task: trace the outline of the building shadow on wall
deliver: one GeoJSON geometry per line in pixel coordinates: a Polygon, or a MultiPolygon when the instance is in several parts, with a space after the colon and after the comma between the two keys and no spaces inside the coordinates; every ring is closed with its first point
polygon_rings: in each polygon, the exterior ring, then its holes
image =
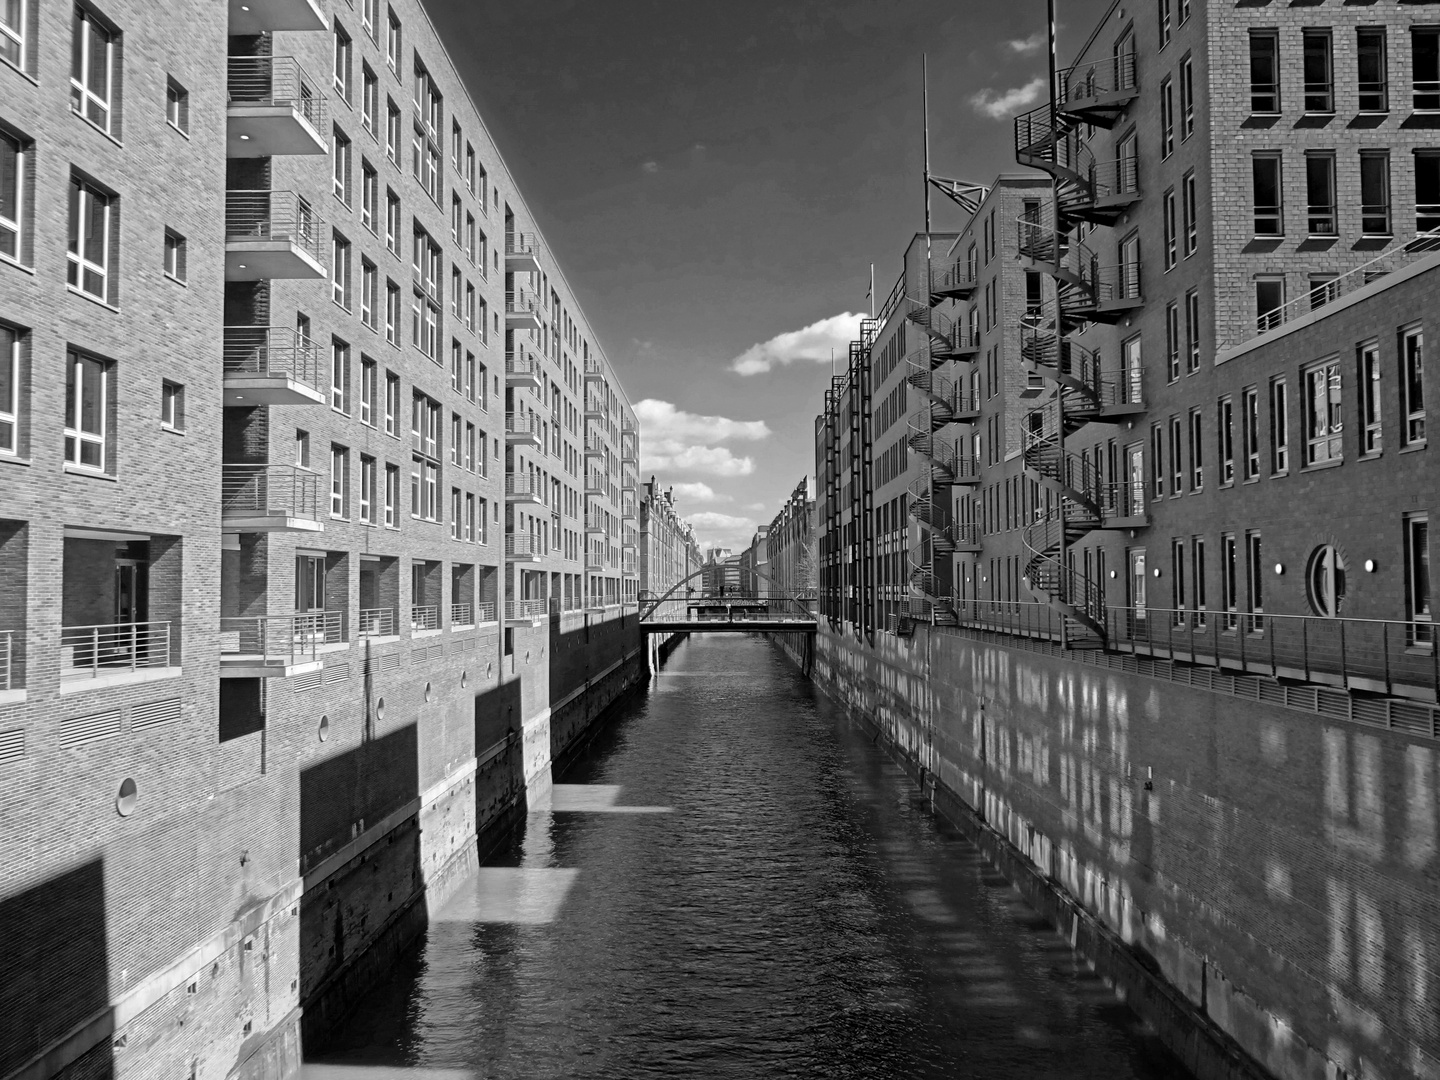
{"type": "Polygon", "coordinates": [[[104,862],[98,858],[0,900],[0,1077],[12,1074],[52,1043],[91,1018],[100,1016],[101,1037],[93,1048],[71,1065],[89,1080],[106,1080],[114,1074],[109,986],[104,862]]]}
{"type": "MultiPolygon", "coordinates": [[[[573,719],[564,706],[574,699],[575,690],[586,687],[587,682],[598,681],[602,675],[642,644],[637,612],[629,611],[618,618],[598,619],[586,614],[581,625],[563,631],[561,618],[552,616],[549,623],[548,648],[549,702],[552,710],[551,731],[551,759],[558,769],[569,766],[568,759],[581,749],[585,741],[576,725],[588,723],[591,704],[586,704],[583,721],[573,719]]],[[[581,690],[582,696],[594,692],[594,687],[581,690]]]]}

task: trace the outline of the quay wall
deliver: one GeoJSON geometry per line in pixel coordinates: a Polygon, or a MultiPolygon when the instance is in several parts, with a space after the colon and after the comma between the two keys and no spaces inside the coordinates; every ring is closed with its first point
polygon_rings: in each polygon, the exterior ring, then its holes
{"type": "MultiPolygon", "coordinates": [[[[817,638],[813,676],[819,687],[877,734],[986,854],[1201,1078],[1440,1078],[1440,745],[1432,739],[1275,704],[1258,684],[1251,699],[1144,674],[1083,663],[1073,654],[1020,648],[952,630],[920,628],[912,639],[878,635],[873,645],[824,626],[817,638]]],[[[804,656],[793,641],[780,643],[797,665],[804,656]]]]}

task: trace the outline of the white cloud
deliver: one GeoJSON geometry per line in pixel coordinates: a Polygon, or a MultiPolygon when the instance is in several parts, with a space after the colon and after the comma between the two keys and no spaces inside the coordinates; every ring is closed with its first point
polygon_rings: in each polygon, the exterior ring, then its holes
{"type": "Polygon", "coordinates": [[[976,111],[992,119],[1000,120],[1016,114],[1034,105],[1046,90],[1046,80],[1042,77],[1038,77],[1021,87],[1013,88],[1000,93],[991,88],[986,88],[971,96],[970,101],[976,111]]]}
{"type": "Polygon", "coordinates": [[[672,452],[643,448],[644,433],[642,428],[641,471],[645,473],[684,472],[700,473],[723,477],[748,476],[755,472],[755,460],[749,456],[736,456],[728,448],[700,446],[678,447],[672,452]]]}
{"type": "Polygon", "coordinates": [[[657,173],[660,169],[658,162],[651,160],[643,163],[641,167],[644,172],[652,174],[657,173]]]}
{"type": "Polygon", "coordinates": [[[799,361],[829,363],[833,352],[837,359],[848,361],[848,343],[858,337],[860,320],[865,317],[858,313],[844,313],[816,322],[800,330],[781,333],[767,341],[755,344],[731,361],[729,368],[740,375],[747,376],[769,372],[777,365],[786,365],[799,361]]]}
{"type": "Polygon", "coordinates": [[[646,398],[635,404],[634,411],[642,432],[642,439],[690,439],[701,437],[715,441],[736,439],[752,441],[766,438],[772,433],[764,421],[739,421],[717,416],[696,414],[678,408],[671,402],[646,398]]]}
{"type": "Polygon", "coordinates": [[[703,548],[719,546],[730,548],[737,553],[748,546],[757,528],[757,523],[751,518],[706,511],[686,515],[695,530],[697,538],[703,548]]]}
{"type": "Polygon", "coordinates": [[[1025,39],[1012,39],[1007,42],[1008,47],[1014,52],[1023,55],[1029,55],[1037,52],[1047,44],[1047,37],[1044,32],[1038,31],[1025,39]]]}
{"type": "Polygon", "coordinates": [[[697,473],[726,477],[751,475],[755,470],[754,458],[741,456],[718,444],[728,441],[758,441],[769,437],[772,432],[764,421],[740,421],[724,417],[698,414],[679,409],[672,403],[655,399],[644,399],[633,406],[641,433],[641,470],[646,473],[697,473]]]}
{"type": "Polygon", "coordinates": [[[682,482],[671,485],[677,500],[706,503],[721,501],[731,501],[730,497],[717,494],[708,484],[701,482],[682,482]]]}

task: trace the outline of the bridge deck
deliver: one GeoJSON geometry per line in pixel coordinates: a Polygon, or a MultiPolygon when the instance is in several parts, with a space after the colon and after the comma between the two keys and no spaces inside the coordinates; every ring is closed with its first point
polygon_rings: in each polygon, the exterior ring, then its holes
{"type": "Polygon", "coordinates": [[[814,619],[749,617],[728,618],[722,617],[688,618],[663,618],[640,621],[641,632],[658,633],[708,632],[773,632],[816,633],[818,624],[814,619]]]}

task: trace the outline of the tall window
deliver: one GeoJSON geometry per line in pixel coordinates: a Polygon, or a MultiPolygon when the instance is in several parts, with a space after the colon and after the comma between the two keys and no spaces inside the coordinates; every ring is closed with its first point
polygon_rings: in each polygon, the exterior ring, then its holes
{"type": "Polygon", "coordinates": [[[105,131],[110,133],[112,126],[112,92],[116,37],[106,28],[99,24],[93,14],[77,5],[74,9],[73,24],[71,89],[71,108],[105,131]]]}
{"type": "Polygon", "coordinates": [[[1362,112],[1388,112],[1388,85],[1386,35],[1383,27],[1359,27],[1357,31],[1357,75],[1358,109],[1362,112]]]}
{"type": "Polygon", "coordinates": [[[1361,150],[1360,155],[1360,170],[1361,220],[1363,233],[1374,236],[1391,236],[1390,162],[1388,150],[1361,150]]]}
{"type": "Polygon", "coordinates": [[[1404,519],[1406,572],[1405,579],[1407,618],[1411,620],[1410,640],[1413,645],[1434,647],[1434,636],[1430,576],[1430,559],[1428,547],[1428,516],[1423,514],[1409,515],[1404,519]]]}
{"type": "Polygon", "coordinates": [[[186,280],[187,245],[185,237],[172,229],[166,228],[164,235],[164,274],[177,281],[182,282],[186,280]]]}
{"type": "Polygon", "coordinates": [[[1195,125],[1195,103],[1193,59],[1188,53],[1181,61],[1179,68],[1180,102],[1180,125],[1182,142],[1193,134],[1195,125]]]}
{"type": "Polygon", "coordinates": [[[1309,235],[1327,237],[1337,235],[1335,168],[1335,154],[1329,151],[1307,151],[1305,155],[1308,211],[1307,218],[1307,228],[1309,235]]]}
{"type": "Polygon", "coordinates": [[[344,447],[332,444],[331,477],[331,500],[330,515],[336,518],[349,518],[349,451],[344,447]]]}
{"type": "Polygon", "coordinates": [[[1198,248],[1198,206],[1196,174],[1192,169],[1183,176],[1181,187],[1181,197],[1184,239],[1183,251],[1186,258],[1192,256],[1198,248]]]}
{"type": "Polygon", "coordinates": [[[335,230],[332,235],[332,296],[335,302],[348,311],[351,307],[350,283],[351,261],[351,243],[335,230]]]}
{"type": "Polygon", "coordinates": [[[1260,471],[1259,425],[1258,404],[1258,388],[1252,386],[1241,390],[1241,414],[1242,448],[1244,464],[1244,479],[1248,481],[1258,478],[1260,471]]]}
{"type": "Polygon", "coordinates": [[[1269,386],[1269,397],[1272,473],[1279,475],[1288,472],[1288,430],[1289,418],[1287,384],[1284,377],[1276,377],[1271,379],[1269,386]]]}
{"type": "Polygon", "coordinates": [[[351,102],[351,75],[352,43],[349,36],[337,22],[334,27],[334,69],[333,74],[335,90],[344,101],[351,102]]]}
{"type": "Polygon", "coordinates": [[[362,181],[361,224],[374,234],[377,228],[378,198],[378,174],[372,165],[362,157],[362,181]]]}
{"type": "Polygon", "coordinates": [[[348,207],[351,203],[351,193],[350,182],[352,163],[352,143],[337,124],[333,130],[333,145],[332,149],[333,167],[333,184],[334,194],[348,207]]]}
{"type": "Polygon", "coordinates": [[[362,454],[360,458],[359,519],[364,524],[374,525],[377,506],[376,491],[377,480],[376,461],[373,457],[362,454]]]}
{"type": "Polygon", "coordinates": [[[337,338],[332,338],[332,382],[331,405],[334,410],[348,415],[350,410],[350,348],[347,343],[337,338]]]}
{"type": "Polygon", "coordinates": [[[1404,425],[1403,431],[1406,445],[1422,443],[1426,440],[1423,359],[1423,330],[1415,328],[1402,332],[1400,341],[1402,390],[1401,408],[1404,425]]]}
{"type": "Polygon", "coordinates": [[[1172,563],[1171,567],[1172,607],[1175,612],[1175,621],[1177,625],[1183,625],[1187,599],[1186,594],[1186,541],[1181,538],[1174,538],[1171,544],[1172,563]]]}
{"type": "Polygon", "coordinates": [[[418,392],[413,398],[412,411],[412,486],[411,513],[413,517],[434,521],[439,520],[438,498],[441,444],[440,428],[441,422],[441,407],[439,403],[418,392]]]}
{"type": "Polygon", "coordinates": [[[1161,146],[1162,159],[1173,153],[1175,141],[1175,124],[1174,97],[1172,79],[1168,76],[1161,82],[1159,90],[1160,98],[1161,146]]]}
{"type": "Polygon", "coordinates": [[[1219,468],[1219,481],[1221,485],[1233,483],[1235,477],[1234,462],[1234,406],[1232,398],[1226,397],[1219,400],[1217,411],[1217,449],[1219,468]]]}
{"type": "Polygon", "coordinates": [[[386,155],[393,164],[399,165],[399,157],[402,135],[402,116],[400,110],[393,101],[387,97],[386,155]]]}
{"type": "Polygon", "coordinates": [[[377,134],[379,86],[377,77],[370,67],[368,63],[362,63],[362,125],[373,138],[377,134]]]}
{"type": "Polygon", "coordinates": [[[1180,314],[1178,304],[1171,302],[1166,307],[1167,376],[1170,381],[1180,378],[1181,364],[1180,314]]]}
{"type": "Polygon", "coordinates": [[[1311,465],[1343,459],[1342,435],[1343,417],[1341,405],[1341,373],[1338,361],[1326,361],[1307,368],[1303,375],[1306,396],[1304,410],[1306,437],[1305,464],[1311,465]]]}
{"type": "Polygon", "coordinates": [[[26,0],[5,0],[0,6],[0,58],[21,70],[25,70],[26,20],[26,0]]]}
{"type": "Polygon", "coordinates": [[[1304,110],[1308,113],[1330,113],[1334,111],[1332,47],[1331,31],[1327,29],[1312,29],[1302,31],[1302,60],[1304,84],[1304,110]]]}
{"type": "Polygon", "coordinates": [[[1183,418],[1178,415],[1171,415],[1169,422],[1169,444],[1171,479],[1171,498],[1178,497],[1183,493],[1184,467],[1183,448],[1184,429],[1183,418]]]}
{"type": "Polygon", "coordinates": [[[378,318],[378,268],[367,259],[362,258],[361,320],[370,329],[376,329],[378,318]]]}
{"type": "Polygon", "coordinates": [[[1411,31],[1413,94],[1413,108],[1417,111],[1440,111],[1440,29],[1432,27],[1413,27],[1411,31]]]}
{"type": "Polygon", "coordinates": [[[1201,409],[1192,409],[1189,414],[1189,449],[1191,472],[1191,492],[1203,491],[1204,483],[1202,415],[1201,409]]]}
{"type": "Polygon", "coordinates": [[[1177,203],[1175,190],[1171,188],[1165,191],[1162,197],[1162,210],[1165,268],[1167,272],[1176,264],[1178,257],[1177,203]]]}
{"type": "Polygon", "coordinates": [[[1280,112],[1280,98],[1278,49],[1278,34],[1272,30],[1250,32],[1249,46],[1250,56],[1250,92],[1251,112],[1257,114],[1274,114],[1280,112]]]}
{"type": "Polygon", "coordinates": [[[1416,214],[1416,232],[1428,233],[1440,231],[1440,151],[1430,150],[1417,150],[1414,154],[1416,214]]]}
{"type": "Polygon", "coordinates": [[[14,135],[0,128],[0,254],[19,261],[23,256],[22,234],[25,205],[26,146],[14,135]]]}
{"type": "Polygon", "coordinates": [[[1263,620],[1258,616],[1264,610],[1263,597],[1263,567],[1260,531],[1247,531],[1245,535],[1246,557],[1247,608],[1253,615],[1247,620],[1249,632],[1258,633],[1263,630],[1263,620]]]}
{"type": "Polygon", "coordinates": [[[188,133],[188,122],[189,108],[188,91],[173,78],[168,78],[167,82],[166,99],[166,114],[167,122],[178,131],[182,133],[188,133]]]}
{"type": "Polygon", "coordinates": [[[67,380],[65,430],[65,459],[71,465],[98,472],[108,471],[107,458],[108,417],[110,398],[110,365],[99,359],[73,351],[67,353],[67,380]]]}
{"type": "Polygon", "coordinates": [[[384,508],[384,525],[393,529],[399,526],[399,511],[401,492],[401,471],[399,466],[386,464],[385,473],[384,508]]]}
{"type": "Polygon", "coordinates": [[[1252,183],[1254,223],[1255,236],[1283,236],[1283,202],[1281,180],[1281,158],[1276,152],[1255,153],[1252,157],[1252,183]]]}
{"type": "Polygon", "coordinates": [[[19,453],[19,414],[21,334],[16,328],[0,324],[0,454],[14,455],[19,453]]]}
{"type": "Polygon", "coordinates": [[[1195,610],[1195,623],[1197,629],[1203,629],[1207,607],[1205,553],[1205,539],[1200,536],[1194,536],[1191,542],[1191,564],[1192,584],[1191,595],[1195,610]]]}
{"type": "Polygon", "coordinates": [[[1361,454],[1374,454],[1382,451],[1381,383],[1381,368],[1378,343],[1370,342],[1360,346],[1357,351],[1357,387],[1360,399],[1361,443],[1361,454]]]}
{"type": "Polygon", "coordinates": [[[387,371],[386,376],[386,387],[384,429],[387,435],[398,438],[399,434],[398,426],[401,401],[401,386],[400,377],[387,371]]]}
{"type": "Polygon", "coordinates": [[[1153,424],[1151,434],[1152,498],[1157,499],[1163,498],[1165,491],[1164,447],[1164,430],[1160,424],[1153,424]]]}
{"type": "Polygon", "coordinates": [[[108,279],[113,203],[112,197],[76,177],[72,177],[70,188],[69,221],[68,283],[81,291],[103,301],[108,299],[108,279]]]}
{"type": "Polygon", "coordinates": [[[392,9],[388,16],[386,43],[386,55],[387,63],[391,70],[398,74],[400,57],[402,50],[402,24],[392,9]]]}
{"type": "Polygon", "coordinates": [[[1278,327],[1283,320],[1283,310],[1285,302],[1284,287],[1284,278],[1277,276],[1263,276],[1255,278],[1256,322],[1257,331],[1264,332],[1278,327]]]}
{"type": "Polygon", "coordinates": [[[386,246],[394,254],[399,255],[399,239],[402,227],[402,211],[400,197],[391,189],[387,188],[386,225],[386,246]]]}
{"type": "Polygon", "coordinates": [[[1236,537],[1232,534],[1222,534],[1220,542],[1221,546],[1221,605],[1224,612],[1224,627],[1228,630],[1234,630],[1238,622],[1236,614],[1238,602],[1237,590],[1238,578],[1238,555],[1236,537]]]}
{"type": "Polygon", "coordinates": [[[387,341],[394,345],[400,345],[400,327],[403,314],[403,302],[400,286],[387,279],[385,336],[387,341]]]}

